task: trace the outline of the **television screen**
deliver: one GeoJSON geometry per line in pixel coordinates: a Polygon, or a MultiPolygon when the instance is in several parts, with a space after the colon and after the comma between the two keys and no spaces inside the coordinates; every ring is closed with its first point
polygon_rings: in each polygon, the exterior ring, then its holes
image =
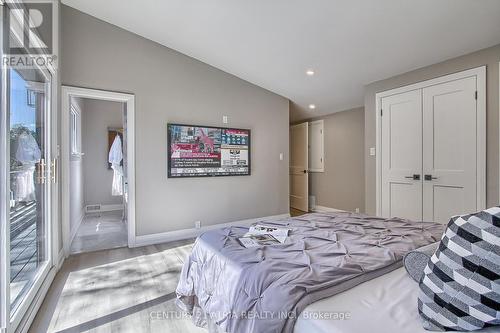
{"type": "Polygon", "coordinates": [[[175,124],[168,124],[168,178],[191,177],[224,176],[233,176],[250,175],[250,130],[246,129],[241,129],[175,124]]]}

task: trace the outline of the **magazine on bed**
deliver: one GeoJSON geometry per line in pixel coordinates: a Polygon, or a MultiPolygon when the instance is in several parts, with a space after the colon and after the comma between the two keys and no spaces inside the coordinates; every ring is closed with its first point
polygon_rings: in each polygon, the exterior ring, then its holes
{"type": "Polygon", "coordinates": [[[242,246],[246,248],[260,247],[268,245],[276,245],[281,244],[278,240],[271,235],[269,234],[263,234],[261,235],[250,235],[238,238],[238,239],[242,246]]]}
{"type": "Polygon", "coordinates": [[[273,227],[262,225],[256,225],[250,227],[248,232],[242,237],[238,239],[243,246],[247,248],[254,247],[258,247],[266,245],[277,245],[285,242],[286,239],[290,230],[291,229],[273,227]]]}

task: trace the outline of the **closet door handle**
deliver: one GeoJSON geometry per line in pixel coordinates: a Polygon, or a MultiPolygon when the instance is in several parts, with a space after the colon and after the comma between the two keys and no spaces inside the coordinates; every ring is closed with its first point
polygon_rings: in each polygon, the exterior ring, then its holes
{"type": "Polygon", "coordinates": [[[420,174],[415,174],[411,176],[405,176],[405,178],[410,179],[416,180],[420,180],[420,174]]]}
{"type": "Polygon", "coordinates": [[[424,176],[424,178],[426,181],[430,181],[438,179],[438,177],[434,177],[431,175],[428,174],[424,176]]]}

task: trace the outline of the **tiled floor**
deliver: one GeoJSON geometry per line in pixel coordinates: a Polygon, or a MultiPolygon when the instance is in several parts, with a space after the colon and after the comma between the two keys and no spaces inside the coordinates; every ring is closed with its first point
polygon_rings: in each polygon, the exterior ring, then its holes
{"type": "Polygon", "coordinates": [[[122,220],[122,211],[113,211],[86,215],[82,222],[76,235],[73,240],[71,247],[71,254],[75,254],[80,253],[100,250],[118,248],[127,246],[127,230],[126,225],[122,220]]]}

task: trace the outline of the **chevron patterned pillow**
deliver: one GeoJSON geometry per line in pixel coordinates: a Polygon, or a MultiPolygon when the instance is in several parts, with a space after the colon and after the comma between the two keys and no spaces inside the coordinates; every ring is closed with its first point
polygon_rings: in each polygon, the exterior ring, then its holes
{"type": "Polygon", "coordinates": [[[418,301],[418,308],[425,329],[439,331],[456,330],[471,331],[500,324],[500,207],[494,207],[475,214],[458,216],[453,217],[449,223],[438,248],[429,261],[419,284],[420,290],[418,301]]]}

